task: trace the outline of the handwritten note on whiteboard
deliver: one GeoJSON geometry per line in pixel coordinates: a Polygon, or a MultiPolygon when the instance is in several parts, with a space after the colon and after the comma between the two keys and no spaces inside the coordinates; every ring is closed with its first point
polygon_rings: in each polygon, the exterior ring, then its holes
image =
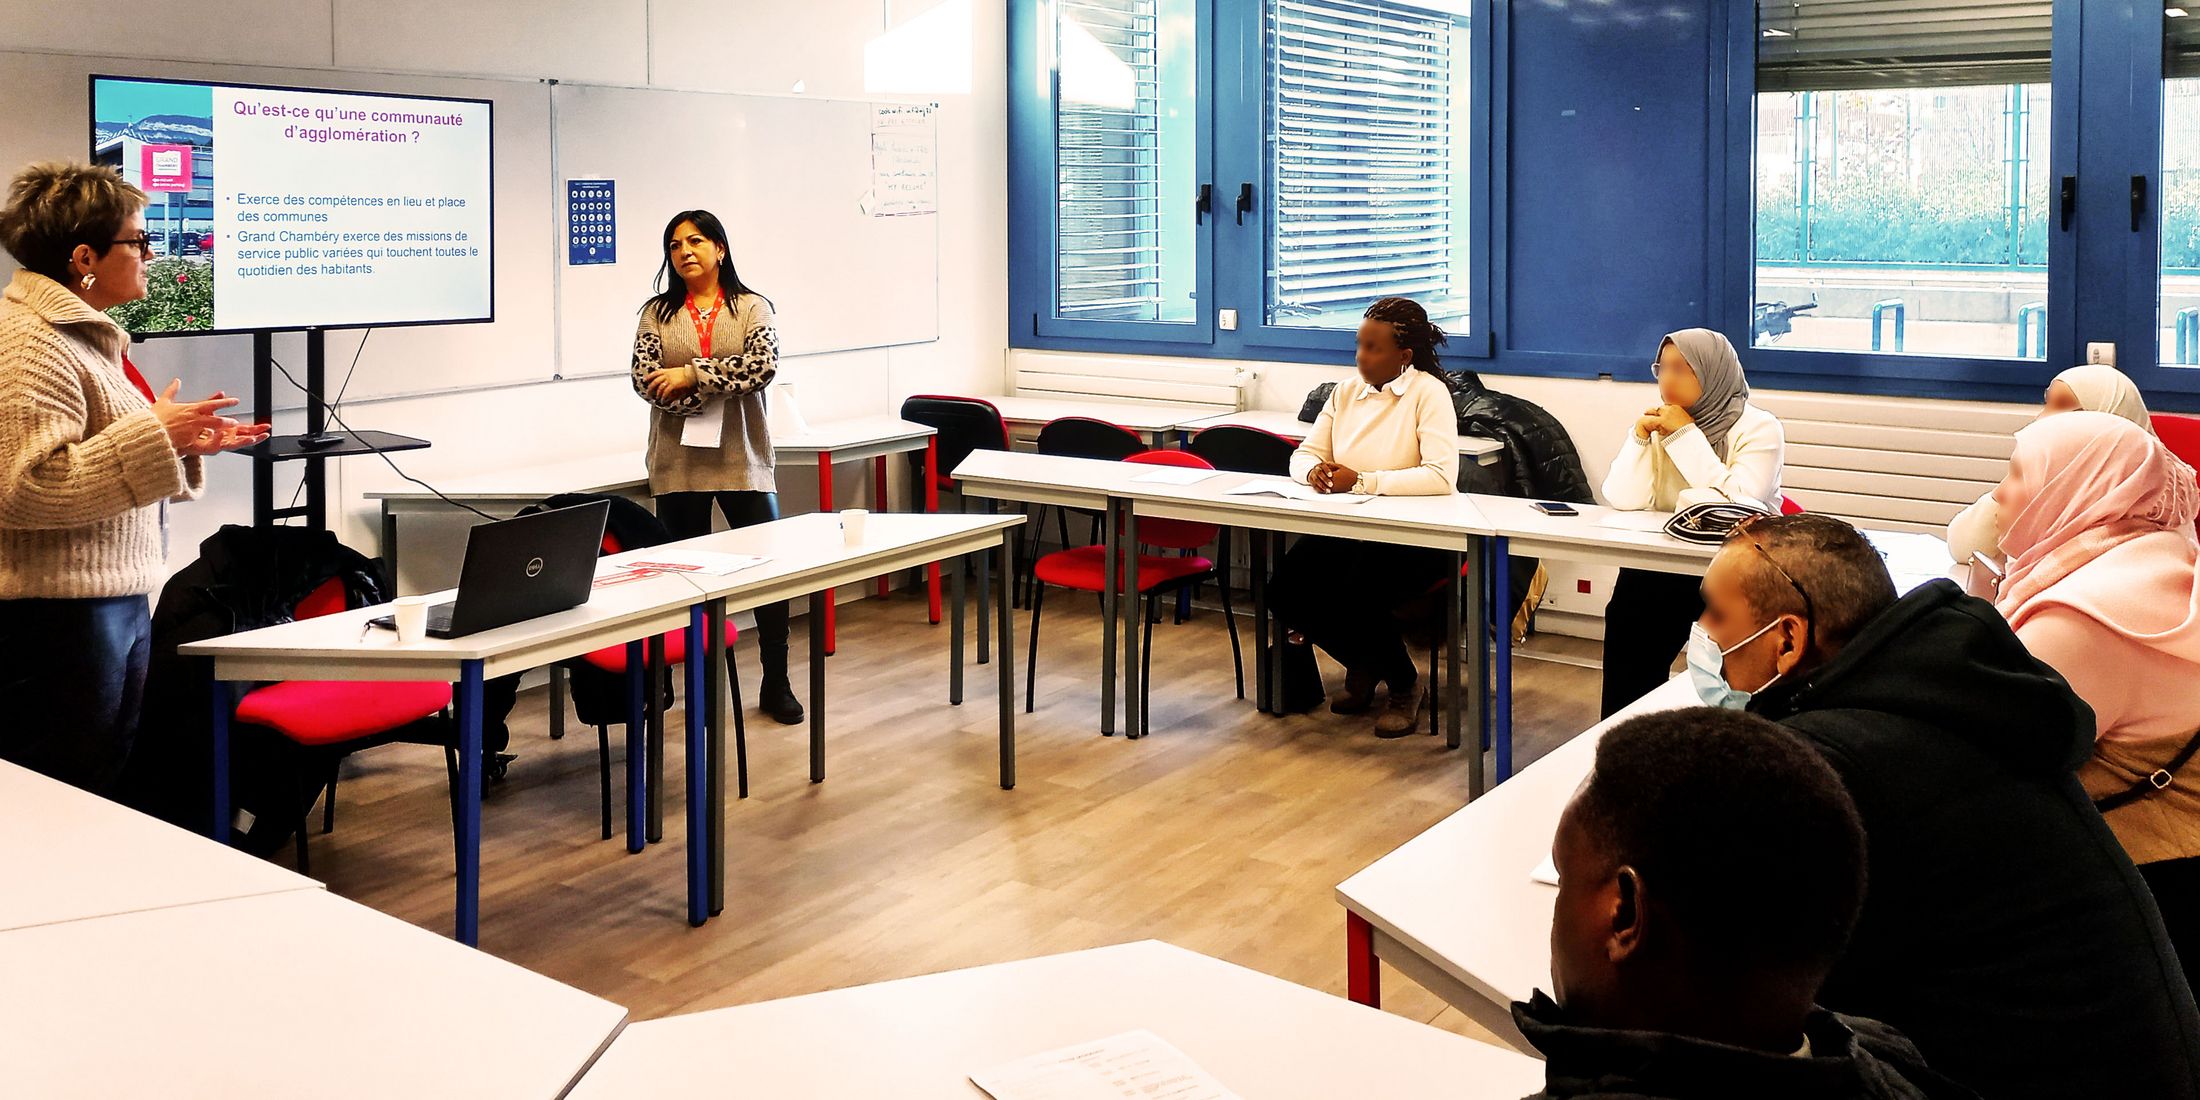
{"type": "Polygon", "coordinates": [[[937,132],[933,106],[918,104],[873,104],[871,141],[873,182],[863,208],[873,217],[884,217],[931,214],[938,210],[937,157],[937,132]]]}

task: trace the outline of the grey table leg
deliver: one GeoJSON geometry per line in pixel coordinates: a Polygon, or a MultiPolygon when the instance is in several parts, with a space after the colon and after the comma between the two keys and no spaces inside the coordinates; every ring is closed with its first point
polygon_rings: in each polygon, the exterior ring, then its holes
{"type": "Polygon", "coordinates": [[[998,615],[996,619],[1000,754],[1000,783],[1003,789],[1013,789],[1015,782],[1015,716],[1012,617],[1008,612],[1015,569],[1015,528],[1002,532],[999,567],[995,578],[998,615]]]}
{"type": "Polygon", "coordinates": [[[381,502],[380,554],[387,568],[390,587],[390,595],[394,597],[402,591],[398,563],[398,541],[396,516],[391,509],[390,502],[386,499],[381,502]]]}
{"type": "Polygon", "coordinates": [[[667,668],[665,648],[660,638],[652,637],[647,641],[646,682],[648,756],[647,811],[648,817],[646,839],[652,844],[661,842],[663,834],[663,791],[665,779],[665,715],[663,687],[667,668]]]}
{"type": "MultiPolygon", "coordinates": [[[[951,660],[949,679],[949,700],[951,705],[960,706],[963,700],[965,607],[965,595],[964,560],[957,558],[947,563],[947,571],[951,574],[950,587],[951,660]]],[[[981,613],[978,629],[981,640],[985,637],[987,625],[981,613]]],[[[1007,618],[1007,609],[1003,607],[1001,614],[1007,618]]]]}
{"type": "MultiPolygon", "coordinates": [[[[983,553],[974,554],[977,576],[978,626],[977,651],[977,663],[981,665],[988,663],[990,659],[987,625],[989,616],[992,612],[988,574],[990,566],[990,555],[983,553]]],[[[996,501],[988,497],[983,501],[985,514],[992,515],[996,510],[996,501]]],[[[1009,610],[1007,603],[1001,603],[998,609],[1004,616],[1009,610]]],[[[958,562],[956,566],[959,570],[962,563],[958,562]]]]}
{"type": "Polygon", "coordinates": [[[1102,712],[1101,731],[1104,736],[1112,736],[1115,731],[1116,708],[1117,634],[1117,565],[1119,550],[1118,526],[1120,502],[1110,497],[1103,510],[1103,529],[1102,540],[1104,563],[1103,589],[1101,595],[1103,621],[1102,672],[1102,712]]]}
{"type": "Polygon", "coordinates": [[[562,740],[566,732],[567,698],[567,672],[561,664],[553,664],[549,670],[550,681],[549,686],[549,735],[552,740],[562,740]]]}
{"type": "Polygon", "coordinates": [[[707,775],[709,784],[707,823],[709,837],[710,915],[723,912],[725,901],[725,735],[730,715],[725,643],[727,613],[725,600],[711,600],[706,606],[706,636],[703,648],[710,713],[707,775]]]}
{"type": "Polygon", "coordinates": [[[1118,601],[1125,607],[1124,628],[1125,729],[1127,737],[1135,739],[1143,735],[1145,720],[1141,690],[1140,640],[1147,611],[1140,584],[1137,520],[1134,509],[1126,507],[1124,511],[1122,543],[1123,549],[1123,590],[1118,601]]]}
{"type": "MultiPolygon", "coordinates": [[[[1477,734],[1475,744],[1471,746],[1468,770],[1470,797],[1477,797],[1487,789],[1483,754],[1482,732],[1484,728],[1489,684],[1486,659],[1489,641],[1490,597],[1493,575],[1489,567],[1489,539],[1476,539],[1473,551],[1476,559],[1470,583],[1463,586],[1466,605],[1464,612],[1462,630],[1471,629],[1471,637],[1461,639],[1472,658],[1476,675],[1472,676],[1465,713],[1458,716],[1477,734]]],[[[1456,725],[1450,732],[1450,743],[1456,748],[1461,742],[1456,725]]],[[[1454,600],[1455,608],[1450,614],[1455,617],[1462,616],[1454,600]]]]}
{"type": "Polygon", "coordinates": [[[824,615],[827,598],[826,592],[816,592],[809,597],[810,667],[809,671],[810,687],[809,714],[810,724],[810,778],[813,783],[822,783],[825,777],[825,680],[826,636],[824,615]]]}
{"type": "Polygon", "coordinates": [[[1256,709],[1263,713],[1275,713],[1269,658],[1270,638],[1269,614],[1267,603],[1267,538],[1265,532],[1246,530],[1249,565],[1252,574],[1249,581],[1253,603],[1254,660],[1256,680],[1256,709]]]}

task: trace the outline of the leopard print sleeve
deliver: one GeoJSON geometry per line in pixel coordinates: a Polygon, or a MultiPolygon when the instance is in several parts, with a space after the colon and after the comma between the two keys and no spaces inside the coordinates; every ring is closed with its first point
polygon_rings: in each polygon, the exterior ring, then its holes
{"type": "Polygon", "coordinates": [[[636,394],[655,407],[675,415],[690,416],[700,411],[703,405],[702,394],[694,392],[676,401],[662,402],[652,398],[644,383],[649,374],[662,368],[663,343],[661,335],[657,332],[646,312],[637,329],[630,372],[630,381],[636,394]]]}
{"type": "Polygon", "coordinates": [[[759,303],[749,318],[740,353],[734,356],[698,358],[693,361],[699,394],[739,396],[759,391],[768,386],[776,374],[780,345],[770,311],[759,303]]]}

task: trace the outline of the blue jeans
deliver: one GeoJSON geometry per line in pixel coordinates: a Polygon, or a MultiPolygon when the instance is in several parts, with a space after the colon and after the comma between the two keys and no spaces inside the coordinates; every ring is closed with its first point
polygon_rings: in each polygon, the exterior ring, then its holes
{"type": "Polygon", "coordinates": [[[151,644],[149,598],[142,595],[105,598],[0,600],[0,758],[96,793],[108,793],[127,758],[138,726],[151,644]]]}

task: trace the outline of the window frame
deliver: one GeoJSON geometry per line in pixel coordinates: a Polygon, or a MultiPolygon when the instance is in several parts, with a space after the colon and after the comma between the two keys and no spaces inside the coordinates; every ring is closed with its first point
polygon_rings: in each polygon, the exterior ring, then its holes
{"type": "MultiPolygon", "coordinates": [[[[1051,53],[1055,0],[1010,4],[1008,78],[1009,347],[1020,348],[1332,363],[1352,355],[1357,337],[1351,329],[1328,330],[1266,324],[1266,208],[1263,50],[1266,3],[1223,3],[1231,18],[1219,18],[1216,0],[1194,0],[1198,19],[1198,180],[1213,187],[1212,213],[1197,227],[1196,288],[1201,305],[1192,323],[1066,319],[1054,315],[1058,289],[1054,68],[1051,53]],[[1254,208],[1239,226],[1234,203],[1242,181],[1255,182],[1254,208]],[[1236,329],[1220,328],[1219,310],[1237,310],[1236,329]]],[[[1495,146],[1492,65],[1495,56],[1491,0],[1468,0],[1469,105],[1467,111],[1469,333],[1455,335],[1445,349],[1446,357],[1487,358],[1492,355],[1492,153],[1495,146]]]]}

